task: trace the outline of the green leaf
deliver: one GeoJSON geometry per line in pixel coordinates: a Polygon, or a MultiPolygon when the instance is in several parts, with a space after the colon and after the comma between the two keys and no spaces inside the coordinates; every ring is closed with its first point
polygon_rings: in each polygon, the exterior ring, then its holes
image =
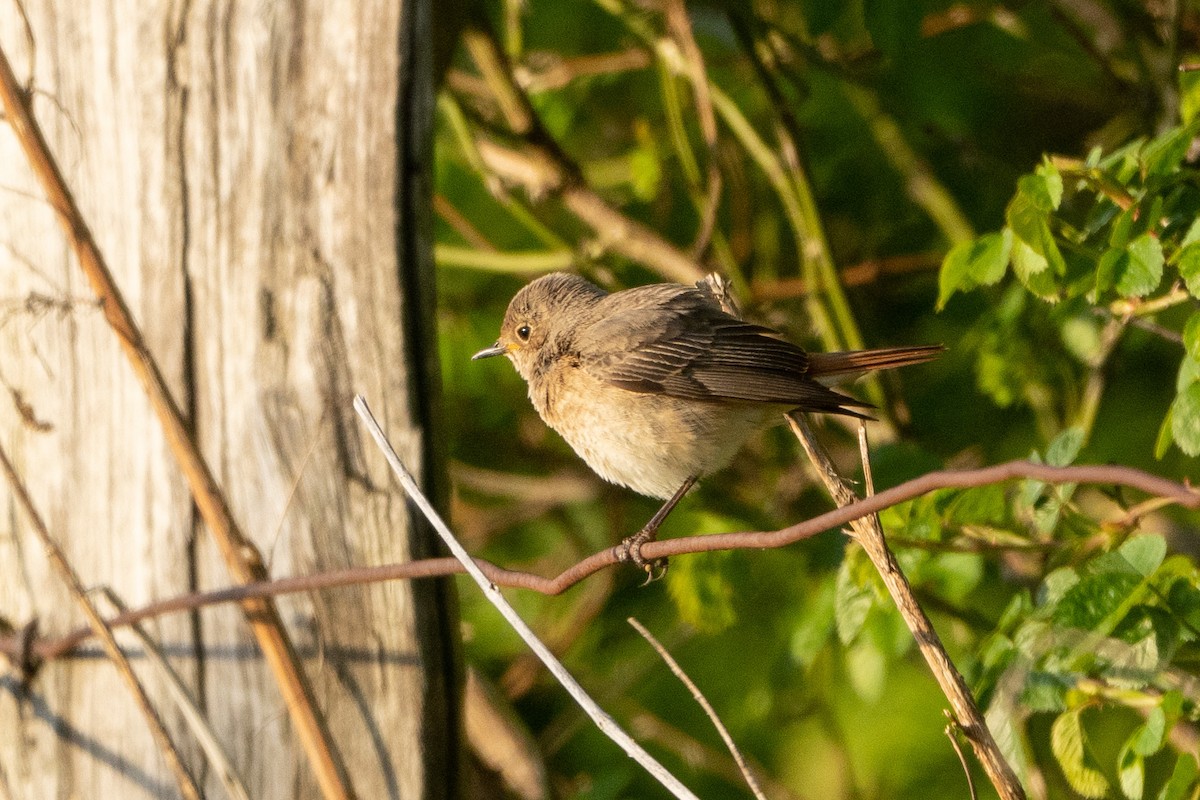
{"type": "Polygon", "coordinates": [[[1146,721],[1135,730],[1129,741],[1129,745],[1133,751],[1142,756],[1152,756],[1164,746],[1167,729],[1166,722],[1166,716],[1161,706],[1156,706],[1148,712],[1146,721]]]}
{"type": "Polygon", "coordinates": [[[863,636],[849,646],[845,654],[847,671],[851,685],[857,695],[869,704],[874,704],[882,698],[887,670],[887,663],[883,652],[872,636],[863,636]]]}
{"type": "Polygon", "coordinates": [[[821,589],[810,599],[792,632],[789,650],[792,660],[806,668],[810,668],[832,633],[835,625],[835,587],[833,581],[826,580],[821,583],[821,589]]]}
{"type": "Polygon", "coordinates": [[[1020,707],[1032,712],[1062,712],[1066,707],[1066,701],[1067,687],[1059,675],[1038,671],[1033,671],[1027,676],[1020,695],[1020,707]]]}
{"type": "Polygon", "coordinates": [[[1058,288],[1053,278],[1053,273],[1047,269],[1050,264],[1048,259],[1024,241],[1018,240],[1014,242],[1012,253],[1012,263],[1015,274],[1028,291],[1045,300],[1058,300],[1058,288]]]}
{"type": "Polygon", "coordinates": [[[1021,655],[1031,659],[1042,659],[1045,654],[1046,637],[1054,631],[1054,626],[1049,622],[1034,618],[1025,621],[1017,630],[1013,636],[1013,643],[1021,655]]]}
{"type": "Polygon", "coordinates": [[[921,570],[919,578],[923,587],[953,604],[966,604],[983,579],[984,560],[979,554],[946,552],[937,554],[930,558],[921,570]]]}
{"type": "Polygon", "coordinates": [[[986,669],[1004,669],[1014,660],[1017,655],[1012,641],[1007,636],[995,635],[987,638],[978,651],[980,665],[986,669]]]}
{"type": "Polygon", "coordinates": [[[943,513],[947,524],[968,525],[1000,525],[1009,519],[1007,500],[1004,487],[994,484],[986,486],[963,490],[955,495],[943,513]]]}
{"type": "Polygon", "coordinates": [[[1154,573],[1162,563],[1167,551],[1167,546],[1165,540],[1161,535],[1152,534],[1132,536],[1117,551],[1142,577],[1148,577],[1154,573]]]}
{"type": "Polygon", "coordinates": [[[1093,290],[1089,295],[1090,302],[1097,303],[1104,294],[1114,286],[1124,269],[1124,263],[1128,256],[1124,249],[1111,248],[1105,251],[1097,262],[1093,290]]]}
{"type": "Polygon", "coordinates": [[[1162,697],[1159,707],[1163,710],[1165,719],[1169,722],[1166,726],[1168,730],[1175,724],[1183,708],[1184,696],[1180,690],[1174,689],[1165,693],[1162,697]]]}
{"type": "Polygon", "coordinates": [[[1200,589],[1187,580],[1175,582],[1170,591],[1170,604],[1173,612],[1193,630],[1200,628],[1200,589]]]}
{"type": "Polygon", "coordinates": [[[1161,424],[1156,438],[1154,450],[1154,455],[1156,459],[1161,460],[1165,455],[1173,441],[1171,430],[1173,422],[1173,412],[1169,409],[1161,424]]]}
{"type": "Polygon", "coordinates": [[[725,567],[732,553],[725,551],[693,554],[687,558],[674,559],[667,575],[667,589],[677,608],[680,618],[700,631],[712,633],[726,629],[737,620],[733,605],[733,588],[726,574],[725,567]]]}
{"type": "Polygon", "coordinates": [[[1141,579],[1142,575],[1128,560],[1124,555],[1117,551],[1113,551],[1100,555],[1085,563],[1081,568],[1082,573],[1088,575],[1099,575],[1117,573],[1133,576],[1141,579]]]}
{"type": "Polygon", "coordinates": [[[939,295],[937,307],[940,311],[949,298],[957,291],[966,291],[979,286],[993,285],[1002,279],[1006,271],[1011,253],[1013,236],[1010,229],[1006,228],[1000,232],[985,234],[972,241],[963,242],[953,247],[944,259],[939,279],[939,295]]]}
{"type": "Polygon", "coordinates": [[[1061,432],[1047,447],[1045,454],[1045,464],[1058,467],[1067,466],[1074,462],[1084,442],[1085,432],[1081,427],[1071,427],[1061,432]]]}
{"type": "MultiPolygon", "coordinates": [[[[1200,241],[1193,241],[1188,243],[1176,252],[1174,260],[1186,285],[1189,292],[1195,297],[1200,297],[1200,241]]],[[[1189,230],[1189,236],[1193,233],[1189,230]]]]}
{"type": "Polygon", "coordinates": [[[872,591],[856,576],[856,566],[860,559],[854,556],[854,550],[848,550],[837,575],[835,594],[835,620],[839,638],[843,644],[849,644],[858,636],[873,605],[872,591]]]}
{"type": "Polygon", "coordinates": [[[1053,166],[1046,162],[1038,167],[1037,171],[1033,174],[1022,176],[1018,181],[1017,195],[1039,211],[1047,213],[1056,210],[1060,204],[1063,189],[1061,176],[1053,166]]]}
{"type": "Polygon", "coordinates": [[[1029,780],[1029,757],[1025,742],[1026,721],[1023,714],[1018,710],[1014,710],[1010,703],[993,703],[985,713],[985,721],[1002,753],[1017,774],[1018,779],[1027,784],[1029,780]]]}
{"type": "Polygon", "coordinates": [[[1053,723],[1051,729],[1051,748],[1068,782],[1077,793],[1088,798],[1101,798],[1107,793],[1109,786],[1103,775],[1085,760],[1084,735],[1080,719],[1081,710],[1073,710],[1061,714],[1053,723]]]}
{"type": "Polygon", "coordinates": [[[1187,358],[1181,360],[1179,371],[1176,378],[1176,382],[1175,386],[1177,394],[1181,393],[1194,383],[1200,382],[1200,362],[1187,358]]]}
{"type": "MultiPolygon", "coordinates": [[[[1049,209],[1042,207],[1025,192],[1018,192],[1010,202],[1006,210],[1006,221],[1014,236],[1034,248],[1040,255],[1042,252],[1044,233],[1048,231],[1049,209]]],[[[1026,176],[1022,181],[1033,178],[1033,176],[1026,176]]],[[[1049,200],[1043,200],[1047,205],[1049,200]]]]}
{"type": "Polygon", "coordinates": [[[1200,241],[1200,217],[1197,217],[1189,227],[1187,232],[1180,243],[1178,247],[1183,248],[1193,243],[1200,241]]]}
{"type": "Polygon", "coordinates": [[[1068,351],[1080,361],[1085,364],[1095,364],[1099,359],[1102,347],[1101,325],[1097,318],[1087,314],[1087,316],[1074,316],[1063,322],[1060,331],[1061,338],[1068,351]]]}
{"type": "Polygon", "coordinates": [[[1190,123],[1195,120],[1200,109],[1200,72],[1193,70],[1180,71],[1177,78],[1179,91],[1180,113],[1183,122],[1190,123]]]}
{"type": "Polygon", "coordinates": [[[1063,192],[1063,181],[1060,173],[1049,158],[1044,158],[1035,173],[1043,179],[1046,195],[1050,201],[1052,210],[1056,210],[1061,203],[1063,192]]]}
{"type": "MultiPolygon", "coordinates": [[[[1042,495],[1046,487],[1046,482],[1028,479],[1021,482],[1018,503],[1021,508],[1024,509],[1032,507],[1042,495]]],[[[1040,464],[1045,463],[1040,453],[1034,451],[1028,456],[1031,462],[1040,464]]]]}
{"type": "Polygon", "coordinates": [[[1102,158],[1096,167],[1104,173],[1108,173],[1104,176],[1118,184],[1124,184],[1132,182],[1139,172],[1139,157],[1141,149],[1145,143],[1143,139],[1135,139],[1121,146],[1102,158]]]}
{"type": "Polygon", "coordinates": [[[1118,757],[1118,777],[1122,792],[1130,800],[1141,800],[1144,792],[1145,768],[1143,757],[1132,750],[1127,744],[1118,757]]]}
{"type": "Polygon", "coordinates": [[[1133,237],[1138,207],[1134,205],[1124,211],[1118,216],[1112,226],[1108,242],[1110,248],[1121,250],[1125,248],[1133,237]]]}
{"type": "Polygon", "coordinates": [[[1006,211],[1006,220],[1015,237],[1012,258],[1015,273],[1030,291],[1044,298],[1055,297],[1058,291],[1051,277],[1066,274],[1066,265],[1049,226],[1049,213],[1056,205],[1053,183],[1041,174],[1021,178],[1018,192],[1010,202],[1006,211]],[[1042,275],[1049,268],[1052,275],[1042,275]]]}
{"type": "MultiPolygon", "coordinates": [[[[1135,239],[1121,252],[1115,258],[1113,265],[1105,265],[1102,257],[1096,284],[1100,284],[1100,273],[1106,269],[1112,269],[1115,274],[1117,292],[1126,297],[1142,297],[1154,290],[1162,281],[1164,258],[1160,241],[1149,234],[1143,234],[1135,239]]],[[[1105,257],[1114,251],[1106,252],[1105,257]]]]}
{"type": "MultiPolygon", "coordinates": [[[[1149,677],[1148,673],[1162,669],[1179,647],[1180,625],[1176,616],[1155,606],[1136,604],[1112,630],[1111,637],[1131,645],[1127,658],[1123,659],[1122,668],[1128,677],[1137,680],[1136,671],[1140,670],[1147,674],[1141,677],[1149,677]]],[[[1139,600],[1143,595],[1139,593],[1132,599],[1139,600]]]]}
{"type": "Polygon", "coordinates": [[[1033,609],[1032,601],[1027,590],[1022,590],[1014,595],[1004,610],[996,627],[997,631],[1011,631],[1021,622],[1032,613],[1033,609]]]}
{"type": "Polygon", "coordinates": [[[939,493],[932,493],[886,510],[881,517],[890,533],[903,538],[934,542],[942,539],[942,519],[938,509],[937,498],[939,493]]]}
{"type": "Polygon", "coordinates": [[[630,185],[634,196],[644,202],[649,202],[657,196],[660,183],[662,179],[662,170],[661,161],[658,154],[653,148],[638,148],[629,154],[630,185]]]}
{"type": "Polygon", "coordinates": [[[1047,606],[1057,604],[1065,597],[1068,592],[1080,582],[1080,577],[1076,570],[1070,567],[1062,567],[1052,571],[1044,578],[1039,598],[1040,604],[1047,606]]]}
{"type": "Polygon", "coordinates": [[[1186,753],[1180,755],[1170,778],[1158,796],[1158,800],[1183,800],[1195,782],[1198,775],[1198,771],[1196,759],[1193,755],[1186,753]]]}
{"type": "Polygon", "coordinates": [[[997,341],[998,337],[987,337],[978,354],[975,365],[976,383],[980,391],[989,396],[996,405],[1003,408],[1012,405],[1019,396],[1019,386],[1015,380],[1009,354],[1003,349],[1003,345],[997,341]]]}
{"type": "Polygon", "coordinates": [[[1059,625],[1091,631],[1120,608],[1141,583],[1140,577],[1126,573],[1107,572],[1084,577],[1064,594],[1054,611],[1053,618],[1059,625]]]}
{"type": "Polygon", "coordinates": [[[1170,408],[1172,437],[1181,450],[1189,456],[1200,456],[1200,382],[1194,382],[1183,391],[1179,393],[1170,408]]]}
{"type": "Polygon", "coordinates": [[[1195,361],[1200,362],[1200,310],[1191,315],[1185,325],[1182,336],[1183,341],[1188,357],[1195,361]]]}
{"type": "Polygon", "coordinates": [[[1147,177],[1166,175],[1176,170],[1185,157],[1200,127],[1200,120],[1193,119],[1183,126],[1170,130],[1146,143],[1142,148],[1140,155],[1143,170],[1147,177]]]}

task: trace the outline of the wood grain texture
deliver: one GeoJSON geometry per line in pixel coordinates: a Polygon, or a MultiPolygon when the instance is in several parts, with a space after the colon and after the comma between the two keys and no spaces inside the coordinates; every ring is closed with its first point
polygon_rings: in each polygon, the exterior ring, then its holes
{"type": "MultiPolygon", "coordinates": [[[[120,285],[244,528],[279,575],[406,559],[429,550],[379,460],[365,452],[347,401],[354,390],[366,394],[415,465],[431,476],[440,468],[427,424],[438,404],[430,392],[432,280],[426,214],[430,86],[426,6],[364,0],[355,4],[196,2],[63,2],[32,6],[38,116],[120,285]]],[[[8,131],[0,131],[0,183],[15,190],[0,194],[0,380],[21,392],[50,431],[39,431],[0,388],[0,426],[45,517],[87,582],[111,584],[129,603],[229,582],[225,566],[201,528],[147,405],[98,313],[84,302],[40,314],[19,305],[33,292],[64,300],[87,292],[8,131]]],[[[451,711],[453,610],[444,587],[424,582],[330,591],[280,604],[360,797],[451,797],[455,789],[456,715],[451,711]]],[[[171,779],[110,667],[98,660],[50,665],[22,696],[12,673],[0,674],[0,720],[19,719],[18,726],[0,725],[0,796],[171,797],[171,779]]],[[[237,610],[220,609],[159,622],[152,631],[176,657],[255,798],[316,796],[275,687],[237,610]]],[[[11,512],[0,519],[0,614],[19,623],[36,614],[50,631],[76,622],[67,598],[11,512]]],[[[0,38],[18,69],[31,62],[17,19],[0,15],[0,38]]],[[[152,676],[147,686],[194,766],[202,759],[152,676]]]]}

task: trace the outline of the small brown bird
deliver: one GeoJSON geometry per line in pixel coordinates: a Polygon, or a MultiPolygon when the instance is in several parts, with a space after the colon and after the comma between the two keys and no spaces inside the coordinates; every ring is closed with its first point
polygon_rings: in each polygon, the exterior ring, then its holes
{"type": "Polygon", "coordinates": [[[645,528],[625,541],[624,556],[645,567],[637,549],[656,534],[658,526],[697,479],[723,468],[756,429],[781,411],[799,410],[870,418],[857,410],[872,406],[829,388],[820,380],[930,361],[944,349],[940,346],[920,346],[809,355],[771,329],[745,322],[725,311],[710,285],[655,284],[609,293],[573,274],[555,273],[537,279],[520,290],[510,302],[496,344],[473,355],[473,360],[505,354],[528,385],[529,398],[544,421],[561,435],[596,473],[606,480],[667,501],[645,528]]]}

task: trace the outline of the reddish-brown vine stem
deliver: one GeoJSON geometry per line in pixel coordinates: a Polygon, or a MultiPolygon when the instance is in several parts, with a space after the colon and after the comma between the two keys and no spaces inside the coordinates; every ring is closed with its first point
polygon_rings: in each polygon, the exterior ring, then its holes
{"type": "MultiPolygon", "coordinates": [[[[1108,465],[1051,466],[1027,461],[1013,461],[979,469],[934,471],[854,503],[827,512],[791,526],[771,532],[742,532],[683,537],[644,544],[643,553],[648,559],[717,550],[774,548],[794,543],[938,489],[976,487],[1027,478],[1050,483],[1075,483],[1125,486],[1191,509],[1200,509],[1200,493],[1196,489],[1131,467],[1108,465]]],[[[247,584],[210,592],[190,594],[159,601],[108,620],[110,627],[121,627],[164,614],[256,598],[392,580],[443,576],[462,572],[460,564],[450,557],[399,564],[356,568],[247,584]]],[[[549,595],[558,595],[594,573],[618,562],[614,548],[604,549],[578,562],[551,578],[503,568],[481,559],[475,560],[491,581],[500,586],[527,589],[549,595]]],[[[19,634],[0,638],[0,652],[22,664],[25,657],[44,661],[65,656],[90,637],[90,629],[82,628],[57,639],[39,639],[27,644],[19,634]]]]}

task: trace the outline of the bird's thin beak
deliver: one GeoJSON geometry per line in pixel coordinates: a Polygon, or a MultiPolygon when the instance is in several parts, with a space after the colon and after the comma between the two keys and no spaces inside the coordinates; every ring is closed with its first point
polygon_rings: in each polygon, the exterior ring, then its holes
{"type": "Polygon", "coordinates": [[[507,348],[498,341],[495,344],[476,353],[471,357],[471,361],[499,355],[503,355],[507,353],[507,348]]]}

